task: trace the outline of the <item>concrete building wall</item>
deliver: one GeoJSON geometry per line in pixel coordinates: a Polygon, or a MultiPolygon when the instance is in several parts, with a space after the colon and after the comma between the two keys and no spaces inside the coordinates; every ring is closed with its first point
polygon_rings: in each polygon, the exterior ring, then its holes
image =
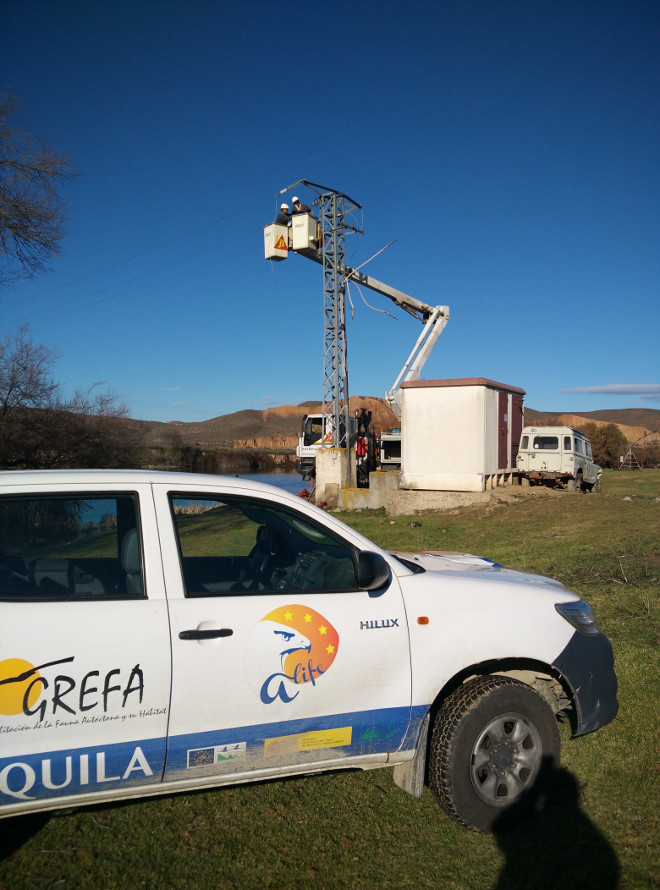
{"type": "Polygon", "coordinates": [[[512,470],[513,429],[522,423],[522,404],[523,390],[483,378],[470,378],[457,380],[419,381],[402,384],[402,488],[435,491],[483,491],[502,475],[512,470]]]}

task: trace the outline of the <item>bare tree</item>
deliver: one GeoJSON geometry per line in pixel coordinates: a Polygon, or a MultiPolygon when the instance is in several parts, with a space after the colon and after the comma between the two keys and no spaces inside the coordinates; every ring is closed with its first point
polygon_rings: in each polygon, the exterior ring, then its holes
{"type": "Polygon", "coordinates": [[[57,255],[60,241],[64,232],[63,226],[64,220],[63,203],[54,188],[58,182],[73,175],[67,158],[59,155],[32,135],[18,131],[10,121],[19,109],[18,100],[3,93],[0,97],[0,286],[22,277],[31,277],[44,269],[48,260],[57,255]]]}
{"type": "Polygon", "coordinates": [[[6,336],[0,343],[0,465],[6,468],[105,467],[130,466],[136,464],[141,438],[138,426],[126,418],[126,409],[112,393],[102,392],[99,384],[93,384],[85,391],[78,391],[70,398],[63,397],[58,386],[51,377],[51,368],[59,357],[54,351],[32,341],[25,325],[14,334],[6,336]]]}

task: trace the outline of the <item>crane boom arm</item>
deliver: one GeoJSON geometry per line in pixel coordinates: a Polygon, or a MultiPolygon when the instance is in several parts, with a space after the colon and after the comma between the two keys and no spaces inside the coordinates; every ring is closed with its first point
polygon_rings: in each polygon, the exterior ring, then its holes
{"type": "MultiPolygon", "coordinates": [[[[352,281],[382,295],[387,297],[410,314],[424,322],[439,309],[448,311],[448,307],[434,307],[404,293],[360,271],[340,263],[337,268],[345,280],[352,281]]],[[[322,250],[304,249],[295,250],[295,252],[323,265],[322,250]]]]}
{"type": "MultiPolygon", "coordinates": [[[[398,418],[401,419],[400,385],[404,382],[420,379],[421,371],[435,343],[447,324],[449,317],[449,306],[432,306],[416,299],[362,272],[340,263],[338,269],[345,280],[352,281],[386,297],[423,323],[423,327],[413,349],[390,390],[386,394],[386,400],[398,418]]],[[[324,263],[321,250],[302,249],[295,252],[320,264],[324,263]]]]}

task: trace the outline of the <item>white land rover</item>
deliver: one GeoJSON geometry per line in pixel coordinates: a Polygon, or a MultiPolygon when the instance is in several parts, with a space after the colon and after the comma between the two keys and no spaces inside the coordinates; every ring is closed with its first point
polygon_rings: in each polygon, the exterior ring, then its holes
{"type": "Polygon", "coordinates": [[[611,722],[618,710],[612,650],[589,605],[556,581],[506,568],[482,558],[439,552],[400,556],[387,553],[330,515],[278,489],[233,478],[134,471],[0,472],[0,816],[333,769],[391,767],[396,784],[415,795],[422,795],[427,765],[431,788],[447,814],[473,829],[486,831],[532,807],[543,794],[559,760],[558,714],[569,715],[576,737],[611,722]]]}
{"type": "Polygon", "coordinates": [[[519,473],[535,484],[551,484],[575,491],[594,491],[598,489],[602,472],[601,467],[594,463],[589,439],[580,432],[569,427],[555,426],[539,427],[527,426],[522,429],[520,444],[516,460],[516,466],[519,473]]]}

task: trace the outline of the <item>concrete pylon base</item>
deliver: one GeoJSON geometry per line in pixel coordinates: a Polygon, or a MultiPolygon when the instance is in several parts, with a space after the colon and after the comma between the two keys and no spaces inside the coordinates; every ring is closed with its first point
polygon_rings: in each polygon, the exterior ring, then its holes
{"type": "Polygon", "coordinates": [[[325,447],[318,449],[316,457],[316,485],[315,498],[317,505],[326,505],[331,508],[340,507],[340,491],[347,486],[352,488],[356,487],[355,472],[355,461],[350,459],[350,479],[348,478],[349,464],[349,451],[344,448],[325,447]]]}

